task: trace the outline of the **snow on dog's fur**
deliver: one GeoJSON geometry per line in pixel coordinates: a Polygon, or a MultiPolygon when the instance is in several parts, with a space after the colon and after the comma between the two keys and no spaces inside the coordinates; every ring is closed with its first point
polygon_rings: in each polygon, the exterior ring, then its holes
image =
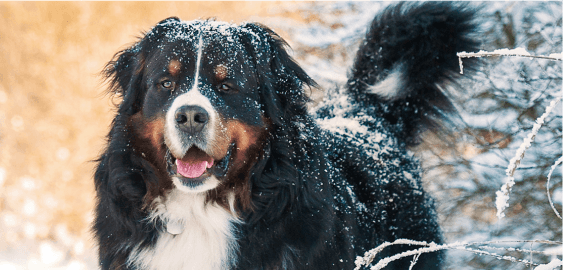
{"type": "MultiPolygon", "coordinates": [[[[474,51],[476,43],[467,37],[476,28],[471,22],[474,13],[461,5],[449,3],[426,3],[422,4],[401,4],[387,9],[376,17],[358,54],[348,83],[340,92],[327,94],[327,98],[313,114],[307,112],[304,88],[317,85],[285,51],[286,43],[268,27],[251,23],[237,25],[207,20],[185,21],[174,18],[163,20],[131,47],[116,54],[105,70],[112,91],[123,97],[108,137],[108,146],[100,158],[95,177],[98,200],[94,230],[99,246],[99,260],[102,268],[198,269],[236,268],[241,269],[353,269],[355,257],[384,242],[401,238],[440,243],[442,239],[432,201],[421,187],[419,166],[405,148],[416,143],[417,133],[426,128],[436,128],[437,119],[454,108],[440,89],[455,79],[458,51],[474,51]]],[[[415,268],[440,268],[442,254],[437,252],[421,255],[415,268]]],[[[395,246],[380,256],[385,257],[414,247],[395,246]]],[[[393,262],[392,269],[407,269],[410,261],[393,262]]]]}

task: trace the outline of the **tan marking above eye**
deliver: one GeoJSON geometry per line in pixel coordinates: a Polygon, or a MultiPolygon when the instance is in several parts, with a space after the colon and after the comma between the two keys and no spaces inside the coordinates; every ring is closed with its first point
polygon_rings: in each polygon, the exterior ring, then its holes
{"type": "Polygon", "coordinates": [[[228,69],[225,65],[221,64],[217,65],[214,70],[215,76],[217,81],[223,81],[228,75],[228,69]]]}
{"type": "Polygon", "coordinates": [[[173,59],[173,61],[172,59],[168,65],[168,70],[171,75],[174,76],[178,75],[179,72],[181,68],[181,63],[177,60],[173,59]]]}

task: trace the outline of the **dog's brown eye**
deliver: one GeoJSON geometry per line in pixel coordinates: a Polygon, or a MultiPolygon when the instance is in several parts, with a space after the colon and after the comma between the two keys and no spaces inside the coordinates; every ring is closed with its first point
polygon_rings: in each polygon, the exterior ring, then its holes
{"type": "Polygon", "coordinates": [[[166,80],[167,81],[164,81],[160,84],[165,88],[171,88],[173,85],[174,84],[170,81],[166,80]]]}

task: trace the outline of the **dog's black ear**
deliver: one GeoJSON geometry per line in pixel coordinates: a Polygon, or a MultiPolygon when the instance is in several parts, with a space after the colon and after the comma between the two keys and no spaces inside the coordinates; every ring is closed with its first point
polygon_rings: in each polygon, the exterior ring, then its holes
{"type": "Polygon", "coordinates": [[[158,23],[157,22],[157,26],[166,24],[170,23],[174,23],[181,22],[181,21],[178,17],[172,16],[174,17],[169,17],[165,19],[164,19],[158,23]]]}
{"type": "Polygon", "coordinates": [[[121,97],[122,99],[119,106],[119,112],[131,115],[139,110],[139,105],[137,102],[140,90],[141,90],[141,80],[144,67],[144,57],[139,49],[141,43],[137,43],[131,47],[121,51],[116,54],[111,61],[107,63],[104,69],[103,75],[109,84],[109,93],[121,97]]]}
{"type": "Polygon", "coordinates": [[[130,47],[115,54],[112,60],[106,64],[102,74],[109,84],[109,92],[114,95],[120,96],[122,100],[119,107],[119,112],[124,113],[133,114],[140,110],[140,102],[144,88],[141,84],[145,65],[145,57],[151,50],[154,43],[163,36],[167,28],[174,27],[170,25],[181,21],[176,17],[170,17],[159,22],[155,27],[145,34],[140,37],[138,42],[130,47]]]}
{"type": "Polygon", "coordinates": [[[121,103],[122,106],[127,100],[131,100],[127,97],[132,95],[129,92],[131,81],[135,74],[136,58],[132,48],[128,48],[119,52],[114,56],[113,60],[107,63],[103,73],[109,83],[109,92],[114,95],[121,96],[123,100],[121,103]]]}
{"type": "Polygon", "coordinates": [[[263,109],[268,117],[276,125],[284,126],[284,122],[293,116],[297,115],[301,115],[305,113],[305,105],[308,99],[303,90],[308,87],[317,87],[316,82],[308,76],[304,70],[299,66],[286,50],[289,46],[282,38],[273,31],[267,27],[256,23],[249,23],[242,26],[244,35],[242,37],[243,42],[254,59],[260,83],[260,91],[263,101],[263,109]]]}

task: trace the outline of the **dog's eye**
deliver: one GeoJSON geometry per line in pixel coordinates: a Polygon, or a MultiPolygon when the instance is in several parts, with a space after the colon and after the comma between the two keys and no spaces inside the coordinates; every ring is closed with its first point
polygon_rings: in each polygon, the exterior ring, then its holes
{"type": "Polygon", "coordinates": [[[161,83],[162,87],[166,88],[168,89],[173,87],[173,83],[171,81],[167,80],[162,82],[161,83]]]}
{"type": "Polygon", "coordinates": [[[232,93],[236,92],[234,88],[233,88],[227,84],[221,84],[220,86],[219,84],[218,90],[225,93],[232,93]]]}

